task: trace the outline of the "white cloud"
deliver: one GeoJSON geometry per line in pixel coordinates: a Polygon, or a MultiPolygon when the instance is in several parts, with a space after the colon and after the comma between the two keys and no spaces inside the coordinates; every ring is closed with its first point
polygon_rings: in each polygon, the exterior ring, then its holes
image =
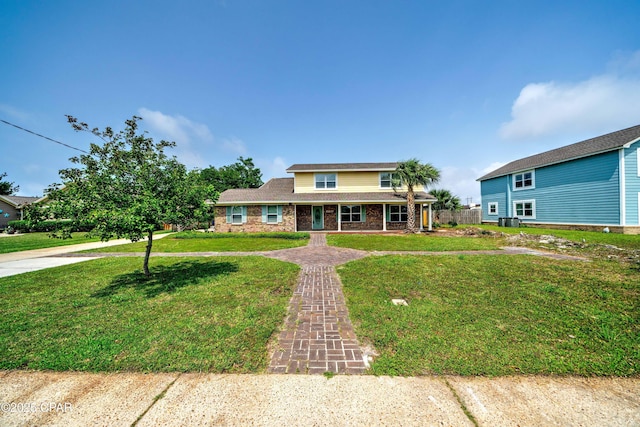
{"type": "Polygon", "coordinates": [[[194,122],[183,116],[179,115],[173,116],[165,114],[159,111],[153,111],[145,108],[141,108],[137,111],[144,120],[143,127],[147,126],[151,132],[158,134],[162,138],[175,141],[177,145],[174,152],[177,158],[189,168],[203,168],[208,166],[207,160],[206,162],[202,155],[209,152],[214,141],[214,136],[205,124],[194,122]]]}
{"type": "Polygon", "coordinates": [[[480,184],[475,180],[484,174],[476,168],[462,168],[451,166],[446,166],[440,169],[441,173],[441,177],[440,182],[433,187],[439,189],[446,189],[456,196],[460,198],[462,204],[466,204],[470,201],[476,203],[480,203],[480,184]]]}
{"type": "Polygon", "coordinates": [[[272,159],[255,159],[255,163],[257,167],[261,170],[262,174],[262,180],[265,182],[272,178],[278,178],[291,177],[292,175],[288,174],[286,170],[288,166],[285,159],[281,157],[276,157],[272,159]]]}
{"type": "Polygon", "coordinates": [[[569,132],[596,133],[602,131],[612,130],[638,124],[640,119],[640,51],[621,58],[617,58],[609,64],[609,70],[606,74],[598,75],[583,81],[562,83],[553,81],[540,83],[530,83],[523,88],[512,106],[512,120],[502,125],[499,134],[506,139],[522,139],[569,132]]]}
{"type": "Polygon", "coordinates": [[[488,166],[480,171],[480,176],[478,176],[478,178],[491,172],[507,164],[506,162],[493,162],[488,166]]]}
{"type": "Polygon", "coordinates": [[[206,125],[194,122],[181,115],[173,116],[164,114],[159,111],[154,111],[144,108],[140,108],[138,112],[148,125],[156,132],[160,133],[165,137],[169,139],[174,140],[178,143],[189,144],[193,137],[204,142],[213,142],[214,138],[212,134],[206,125]]]}
{"type": "Polygon", "coordinates": [[[234,137],[228,139],[224,139],[222,143],[222,148],[227,151],[234,153],[238,155],[243,156],[247,154],[247,148],[242,140],[234,137]]]}

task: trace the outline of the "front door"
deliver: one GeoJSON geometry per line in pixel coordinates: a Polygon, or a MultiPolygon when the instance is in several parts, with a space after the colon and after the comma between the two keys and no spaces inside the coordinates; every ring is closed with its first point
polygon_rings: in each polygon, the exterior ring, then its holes
{"type": "Polygon", "coordinates": [[[323,206],[312,206],[312,229],[316,230],[317,229],[323,229],[324,227],[324,217],[323,206]]]}

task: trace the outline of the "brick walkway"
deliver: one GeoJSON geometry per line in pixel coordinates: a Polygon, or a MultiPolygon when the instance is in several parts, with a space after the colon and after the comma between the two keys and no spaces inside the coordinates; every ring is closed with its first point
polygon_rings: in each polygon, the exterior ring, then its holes
{"type": "MultiPolygon", "coordinates": [[[[305,252],[304,262],[298,284],[290,303],[289,312],[283,331],[279,334],[277,344],[268,371],[272,373],[297,373],[320,374],[327,372],[354,374],[362,374],[366,368],[362,352],[352,327],[342,291],[342,286],[334,266],[350,260],[366,256],[366,253],[359,251],[336,251],[326,246],[326,236],[322,234],[312,234],[310,243],[305,252]]],[[[295,252],[289,251],[297,258],[297,252],[307,248],[302,248],[295,252]]],[[[284,259],[281,255],[277,258],[284,259]]]]}

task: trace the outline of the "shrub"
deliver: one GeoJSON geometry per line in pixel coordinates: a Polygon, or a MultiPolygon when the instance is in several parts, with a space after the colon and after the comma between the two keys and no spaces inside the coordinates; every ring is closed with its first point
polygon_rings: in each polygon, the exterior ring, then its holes
{"type": "Polygon", "coordinates": [[[19,232],[28,232],[30,228],[30,222],[25,220],[14,220],[8,222],[8,228],[11,228],[19,232]]]}
{"type": "MultiPolygon", "coordinates": [[[[52,220],[33,223],[27,220],[17,220],[8,222],[8,225],[12,227],[17,231],[22,233],[31,232],[51,232],[62,228],[69,225],[70,221],[63,220],[59,221],[54,221],[52,220]]],[[[94,228],[93,224],[89,222],[83,222],[73,226],[71,231],[88,232],[94,228]]]]}

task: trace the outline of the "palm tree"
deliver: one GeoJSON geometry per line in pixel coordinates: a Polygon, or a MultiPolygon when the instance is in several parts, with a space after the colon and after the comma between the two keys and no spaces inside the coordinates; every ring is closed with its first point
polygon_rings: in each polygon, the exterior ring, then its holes
{"type": "Polygon", "coordinates": [[[457,211],[462,208],[461,203],[459,197],[453,195],[449,190],[443,189],[435,189],[430,191],[430,194],[436,198],[437,200],[432,207],[435,210],[442,210],[457,211]]]}
{"type": "Polygon", "coordinates": [[[399,162],[393,176],[392,185],[394,191],[401,187],[407,186],[407,232],[416,232],[415,209],[415,202],[414,187],[421,185],[426,187],[439,181],[440,175],[440,171],[428,163],[422,164],[416,157],[408,160],[399,162]]]}
{"type": "Polygon", "coordinates": [[[453,212],[455,211],[459,211],[462,207],[459,197],[453,195],[449,190],[443,189],[435,189],[430,191],[430,194],[435,197],[437,201],[433,203],[432,207],[436,214],[437,220],[439,221],[439,217],[440,211],[444,211],[444,210],[453,212]]]}

